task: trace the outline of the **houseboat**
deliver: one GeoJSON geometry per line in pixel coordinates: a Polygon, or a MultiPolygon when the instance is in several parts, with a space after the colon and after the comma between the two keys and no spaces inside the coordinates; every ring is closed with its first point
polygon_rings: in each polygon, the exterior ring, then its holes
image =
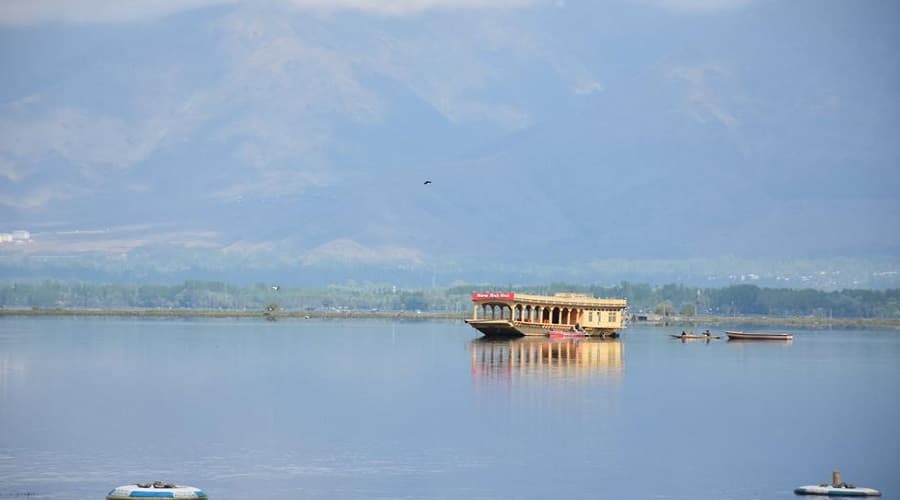
{"type": "Polygon", "coordinates": [[[551,296],[524,294],[512,292],[472,292],[473,312],[472,318],[465,320],[469,325],[489,337],[545,336],[552,332],[579,331],[588,336],[617,337],[624,326],[627,299],[605,298],[595,298],[591,295],[572,293],[558,293],[551,296]]]}

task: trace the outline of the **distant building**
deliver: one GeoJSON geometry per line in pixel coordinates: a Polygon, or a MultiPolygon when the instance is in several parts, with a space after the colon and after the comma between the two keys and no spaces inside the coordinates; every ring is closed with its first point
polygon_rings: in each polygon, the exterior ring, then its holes
{"type": "Polygon", "coordinates": [[[17,230],[10,233],[0,233],[0,244],[10,243],[14,243],[19,244],[29,242],[31,241],[31,235],[29,231],[23,230],[17,230]]]}
{"type": "Polygon", "coordinates": [[[661,322],[670,319],[663,316],[663,315],[652,313],[635,313],[631,315],[631,322],[661,322]]]}

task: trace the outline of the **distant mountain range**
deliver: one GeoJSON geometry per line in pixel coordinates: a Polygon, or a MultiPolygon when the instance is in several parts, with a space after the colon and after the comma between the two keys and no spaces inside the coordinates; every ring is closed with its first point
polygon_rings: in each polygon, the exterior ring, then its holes
{"type": "Polygon", "coordinates": [[[0,231],[29,230],[32,241],[26,245],[0,245],[0,270],[4,276],[159,279],[210,276],[317,275],[316,281],[347,279],[433,281],[584,279],[719,280],[750,274],[774,280],[837,271],[855,276],[821,285],[896,286],[900,257],[900,87],[895,28],[900,9],[891,3],[825,2],[721,2],[716,9],[699,8],[702,2],[631,2],[571,5],[566,2],[447,2],[397,2],[392,10],[339,2],[325,10],[313,2],[234,3],[171,1],[166,9],[93,19],[90,13],[20,11],[0,17],[0,67],[5,75],[0,102],[0,231]]]}

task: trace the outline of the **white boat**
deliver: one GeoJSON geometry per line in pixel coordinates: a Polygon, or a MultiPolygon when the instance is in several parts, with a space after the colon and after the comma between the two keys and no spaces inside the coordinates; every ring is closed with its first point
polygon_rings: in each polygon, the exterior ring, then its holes
{"type": "Polygon", "coordinates": [[[798,495],[815,495],[828,496],[851,497],[881,496],[880,491],[871,488],[857,487],[847,484],[843,484],[836,486],[825,484],[820,485],[814,485],[802,486],[795,489],[794,493],[798,495]]]}
{"type": "Polygon", "coordinates": [[[152,483],[139,483],[117,487],[109,492],[106,498],[108,500],[128,500],[136,498],[151,498],[198,499],[208,499],[207,494],[201,489],[190,486],[181,486],[160,481],[152,483]]]}

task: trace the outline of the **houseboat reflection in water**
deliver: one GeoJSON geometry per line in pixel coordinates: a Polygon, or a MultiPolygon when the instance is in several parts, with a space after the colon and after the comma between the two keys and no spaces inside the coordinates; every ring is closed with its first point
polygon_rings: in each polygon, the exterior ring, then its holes
{"type": "Polygon", "coordinates": [[[507,379],[549,376],[565,379],[575,379],[599,375],[608,376],[620,376],[623,371],[623,343],[616,339],[585,338],[577,339],[553,339],[545,338],[523,337],[524,338],[502,340],[486,338],[471,341],[471,370],[474,379],[507,379]]]}

